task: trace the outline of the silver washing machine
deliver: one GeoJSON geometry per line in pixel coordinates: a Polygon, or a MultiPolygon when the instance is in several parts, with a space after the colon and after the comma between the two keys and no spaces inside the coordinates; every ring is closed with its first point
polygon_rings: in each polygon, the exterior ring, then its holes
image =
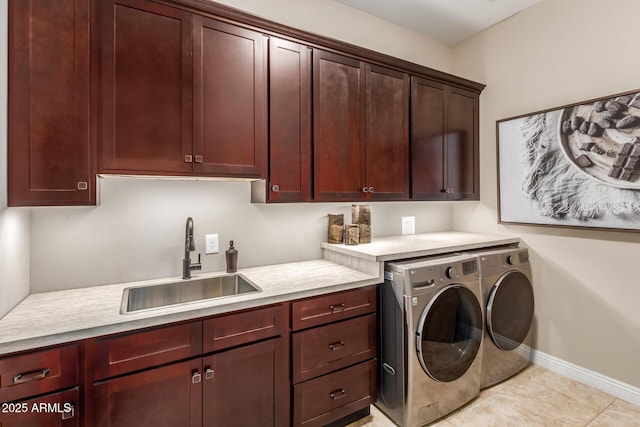
{"type": "Polygon", "coordinates": [[[380,347],[380,367],[377,406],[399,426],[422,426],[448,414],[476,397],[480,390],[481,358],[483,334],[483,319],[477,260],[475,255],[450,254],[445,257],[429,258],[385,264],[384,283],[380,289],[380,347]]]}
{"type": "Polygon", "coordinates": [[[481,388],[485,388],[509,378],[522,370],[529,364],[531,355],[531,333],[534,311],[534,299],[531,269],[527,248],[508,248],[474,252],[478,257],[480,277],[486,321],[481,381],[481,388]]]}

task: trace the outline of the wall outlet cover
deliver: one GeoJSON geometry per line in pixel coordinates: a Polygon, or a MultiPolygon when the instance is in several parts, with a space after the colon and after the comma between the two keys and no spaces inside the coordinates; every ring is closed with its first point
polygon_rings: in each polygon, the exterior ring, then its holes
{"type": "Polygon", "coordinates": [[[209,234],[205,235],[205,252],[206,254],[210,254],[219,253],[219,238],[218,234],[209,234]]]}
{"type": "Polygon", "coordinates": [[[411,216],[409,217],[402,217],[402,235],[415,234],[415,216],[411,216]]]}

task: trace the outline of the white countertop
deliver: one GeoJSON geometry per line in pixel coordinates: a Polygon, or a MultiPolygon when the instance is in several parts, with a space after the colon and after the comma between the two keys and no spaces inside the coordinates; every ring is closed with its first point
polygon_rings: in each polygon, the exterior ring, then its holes
{"type": "MultiPolygon", "coordinates": [[[[381,279],[326,260],[307,261],[243,269],[238,271],[263,290],[236,296],[225,297],[126,314],[119,314],[123,291],[126,287],[160,284],[181,280],[179,277],[32,294],[0,320],[0,355],[35,348],[185,320],[316,295],[380,283],[381,279]]],[[[222,273],[204,273],[193,276],[199,278],[215,276],[222,273]]]]}
{"type": "Polygon", "coordinates": [[[381,262],[407,258],[436,255],[451,252],[471,250],[484,247],[520,243],[520,238],[515,237],[501,236],[471,233],[451,231],[441,232],[372,238],[372,242],[367,244],[352,245],[321,243],[322,248],[328,250],[375,262],[381,262]]]}
{"type": "MultiPolygon", "coordinates": [[[[379,263],[391,260],[441,254],[484,247],[518,243],[519,238],[459,232],[439,232],[411,235],[373,238],[372,243],[351,246],[322,243],[322,248],[337,256],[338,261],[314,260],[242,269],[238,271],[260,288],[262,292],[257,292],[187,303],[128,314],[119,314],[123,291],[126,287],[155,285],[179,281],[180,277],[150,280],[51,292],[31,294],[0,321],[0,355],[94,337],[214,315],[227,312],[380,283],[382,272],[379,263]],[[364,266],[353,260],[362,260],[368,267],[364,266]]],[[[193,278],[204,278],[220,275],[224,272],[196,274],[193,278]]]]}

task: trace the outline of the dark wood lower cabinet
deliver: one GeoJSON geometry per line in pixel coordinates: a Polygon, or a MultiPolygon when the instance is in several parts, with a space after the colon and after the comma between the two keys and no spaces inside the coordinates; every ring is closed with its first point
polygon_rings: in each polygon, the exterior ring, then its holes
{"type": "Polygon", "coordinates": [[[285,426],[289,424],[289,402],[287,366],[283,338],[278,338],[223,352],[203,358],[204,379],[203,386],[203,426],[208,427],[222,427],[285,426]]]}
{"type": "Polygon", "coordinates": [[[70,390],[50,394],[39,398],[3,405],[0,411],[0,427],[80,427],[79,398],[79,389],[77,387],[70,390]]]}
{"type": "Polygon", "coordinates": [[[202,426],[202,391],[201,358],[192,360],[100,382],[94,385],[92,392],[93,420],[90,424],[96,427],[198,427],[202,426]]]}
{"type": "Polygon", "coordinates": [[[180,324],[92,339],[84,347],[87,360],[87,427],[247,427],[260,426],[287,427],[290,423],[289,326],[289,305],[285,303],[235,312],[180,324]]]}

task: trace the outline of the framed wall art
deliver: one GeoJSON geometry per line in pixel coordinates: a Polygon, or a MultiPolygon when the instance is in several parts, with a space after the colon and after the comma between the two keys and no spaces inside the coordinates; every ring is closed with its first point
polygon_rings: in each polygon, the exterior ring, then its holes
{"type": "Polygon", "coordinates": [[[497,121],[498,181],[498,223],[508,223],[640,231],[640,90],[634,91],[497,121]]]}

